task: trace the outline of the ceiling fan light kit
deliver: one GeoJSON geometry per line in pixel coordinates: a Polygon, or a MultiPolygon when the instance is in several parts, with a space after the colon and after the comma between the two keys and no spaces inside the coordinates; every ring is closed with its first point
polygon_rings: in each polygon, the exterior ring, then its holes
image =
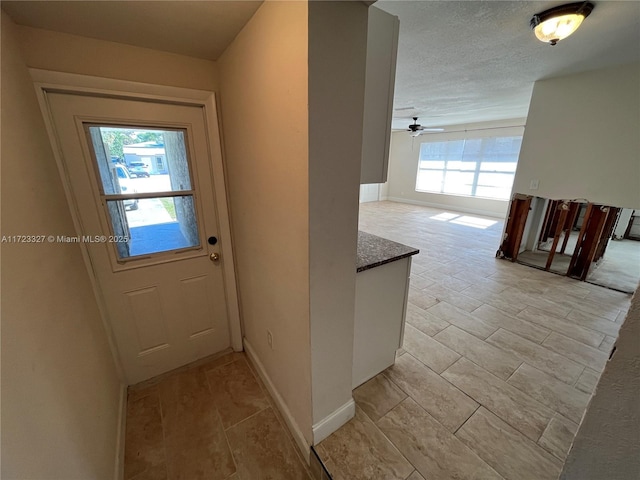
{"type": "Polygon", "coordinates": [[[536,14],[531,18],[530,25],[537,38],[541,41],[552,45],[556,45],[558,41],[567,37],[576,31],[586,17],[590,14],[594,7],[593,3],[585,1],[558,6],[536,14]]]}

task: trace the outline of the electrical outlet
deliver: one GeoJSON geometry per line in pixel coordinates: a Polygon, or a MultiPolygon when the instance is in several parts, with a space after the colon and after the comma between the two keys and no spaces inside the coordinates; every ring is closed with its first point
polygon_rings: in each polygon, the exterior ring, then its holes
{"type": "Polygon", "coordinates": [[[267,330],[267,342],[270,348],[273,350],[273,336],[271,331],[269,330],[267,330]]]}
{"type": "Polygon", "coordinates": [[[530,181],[530,190],[538,190],[539,186],[539,180],[535,179],[530,181]]]}

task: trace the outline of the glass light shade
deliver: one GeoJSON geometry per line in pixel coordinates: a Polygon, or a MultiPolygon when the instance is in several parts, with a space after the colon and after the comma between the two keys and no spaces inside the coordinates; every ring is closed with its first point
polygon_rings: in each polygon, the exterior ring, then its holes
{"type": "Polygon", "coordinates": [[[554,42],[566,38],[578,29],[585,17],[583,14],[567,14],[551,18],[541,23],[534,28],[534,33],[539,40],[547,43],[554,42]]]}

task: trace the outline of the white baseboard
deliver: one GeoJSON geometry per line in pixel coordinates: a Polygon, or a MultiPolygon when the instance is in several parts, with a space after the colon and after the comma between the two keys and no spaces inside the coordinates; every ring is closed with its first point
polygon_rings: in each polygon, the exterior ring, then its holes
{"type": "Polygon", "coordinates": [[[243,340],[245,351],[253,364],[270,394],[274,400],[288,427],[291,432],[300,452],[307,463],[309,465],[310,446],[301,431],[283,399],[275,387],[262,363],[259,359],[251,345],[245,337],[243,340]]]}
{"type": "Polygon", "coordinates": [[[351,398],[350,400],[320,421],[313,425],[313,440],[315,446],[355,416],[355,401],[351,398]]]}
{"type": "Polygon", "coordinates": [[[126,424],[127,398],[127,384],[120,384],[120,393],[118,417],[118,425],[116,435],[116,445],[114,479],[116,480],[120,480],[124,479],[124,468],[125,446],[126,424]]]}
{"type": "Polygon", "coordinates": [[[507,211],[503,214],[492,211],[449,205],[442,204],[431,202],[427,202],[397,197],[386,197],[386,200],[394,202],[416,205],[452,211],[456,211],[464,213],[468,213],[496,218],[503,220],[506,218],[507,211]]]}

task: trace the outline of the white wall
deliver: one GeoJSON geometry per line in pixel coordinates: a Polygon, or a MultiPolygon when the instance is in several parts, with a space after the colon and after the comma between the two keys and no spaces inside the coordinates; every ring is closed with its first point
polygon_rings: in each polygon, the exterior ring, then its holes
{"type": "Polygon", "coordinates": [[[309,329],[309,221],[307,54],[307,5],[303,2],[265,2],[220,58],[222,122],[226,168],[236,263],[245,339],[253,350],[285,403],[307,444],[311,444],[311,359],[309,329]],[[273,333],[273,350],[267,344],[267,329],[273,333]]]}
{"type": "Polygon", "coordinates": [[[441,141],[456,140],[464,138],[480,138],[504,135],[522,135],[523,131],[521,126],[525,124],[525,119],[514,119],[512,120],[451,126],[446,127],[446,132],[421,135],[417,137],[412,137],[405,131],[393,132],[391,142],[388,183],[388,200],[436,207],[503,218],[507,214],[508,201],[422,192],[417,192],[415,188],[417,176],[420,148],[421,143],[429,141],[441,141]]]}
{"type": "MultiPolygon", "coordinates": [[[[3,243],[2,248],[2,373],[2,424],[1,428],[2,478],[7,480],[52,479],[106,479],[115,478],[120,384],[78,244],[29,244],[3,243]]],[[[2,100],[2,235],[74,235],[74,229],[31,80],[19,47],[18,27],[2,12],[1,66],[2,100]]]]}
{"type": "Polygon", "coordinates": [[[636,291],[625,321],[620,330],[613,358],[606,365],[594,394],[588,406],[563,469],[560,480],[640,479],[640,304],[640,295],[636,291]]]}
{"type": "Polygon", "coordinates": [[[42,69],[155,84],[207,90],[215,90],[218,83],[217,67],[215,62],[144,48],[23,26],[17,26],[20,43],[27,66],[42,69]]]}
{"type": "Polygon", "coordinates": [[[640,208],[640,63],[535,82],[513,191],[553,199],[586,199],[592,202],[628,208],[640,208]],[[539,180],[539,190],[529,190],[530,182],[535,179],[539,180]]]}
{"type": "Polygon", "coordinates": [[[321,432],[327,432],[321,424],[331,418],[335,421],[332,428],[349,419],[339,416],[351,405],[351,416],[354,412],[351,391],[351,368],[353,357],[353,342],[359,183],[362,151],[362,131],[367,34],[367,6],[362,2],[309,2],[309,224],[310,304],[314,441],[321,440],[321,432]]]}

